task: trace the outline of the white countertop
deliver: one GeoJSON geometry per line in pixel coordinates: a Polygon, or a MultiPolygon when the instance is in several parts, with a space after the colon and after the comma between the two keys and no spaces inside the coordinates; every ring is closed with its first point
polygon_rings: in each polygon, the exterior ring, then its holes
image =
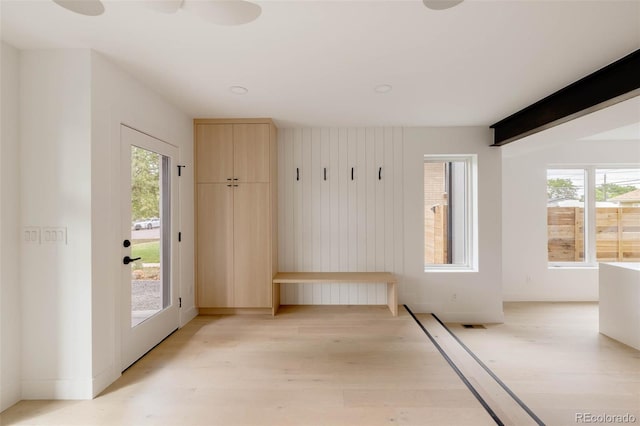
{"type": "Polygon", "coordinates": [[[640,262],[605,262],[604,265],[609,265],[617,267],[635,270],[640,271],[640,262]]]}

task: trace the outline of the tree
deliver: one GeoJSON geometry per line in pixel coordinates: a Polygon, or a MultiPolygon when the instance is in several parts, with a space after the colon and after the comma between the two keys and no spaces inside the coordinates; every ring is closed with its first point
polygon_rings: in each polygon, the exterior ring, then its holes
{"type": "Polygon", "coordinates": [[[620,185],[613,183],[607,183],[596,187],[596,201],[606,201],[612,198],[623,194],[629,192],[636,190],[636,187],[627,185],[620,185]]]}
{"type": "Polygon", "coordinates": [[[131,167],[132,219],[137,220],[148,218],[159,217],[160,191],[160,182],[159,178],[160,166],[160,156],[150,151],[136,147],[132,147],[131,160],[131,167]]]}
{"type": "Polygon", "coordinates": [[[547,180],[547,194],[548,200],[565,199],[578,199],[577,188],[570,179],[562,178],[553,178],[547,180]]]}

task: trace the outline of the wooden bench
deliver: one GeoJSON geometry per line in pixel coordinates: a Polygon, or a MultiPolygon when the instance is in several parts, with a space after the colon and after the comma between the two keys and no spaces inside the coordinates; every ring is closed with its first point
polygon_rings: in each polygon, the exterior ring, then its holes
{"type": "Polygon", "coordinates": [[[387,304],[393,316],[397,316],[398,309],[397,300],[397,278],[392,273],[386,272],[278,272],[273,279],[273,306],[272,313],[275,317],[280,305],[280,284],[285,283],[387,283],[387,304]]]}

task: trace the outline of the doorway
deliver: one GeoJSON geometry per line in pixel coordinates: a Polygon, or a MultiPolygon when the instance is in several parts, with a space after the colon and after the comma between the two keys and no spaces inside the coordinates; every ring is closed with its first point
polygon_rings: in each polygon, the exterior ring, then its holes
{"type": "Polygon", "coordinates": [[[177,169],[178,149],[174,146],[121,124],[123,187],[122,236],[122,296],[122,371],[128,367],[166,337],[179,327],[179,317],[177,274],[176,230],[177,220],[177,169]]]}

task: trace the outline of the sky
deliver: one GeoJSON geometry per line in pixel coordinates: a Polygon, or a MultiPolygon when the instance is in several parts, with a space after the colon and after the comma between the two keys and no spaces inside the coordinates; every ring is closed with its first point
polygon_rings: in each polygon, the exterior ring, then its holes
{"type": "MultiPolygon", "coordinates": [[[[608,168],[596,169],[596,186],[602,185],[605,181],[609,184],[615,184],[623,186],[632,186],[636,188],[640,188],[640,167],[636,168],[608,168]]],[[[585,169],[549,169],[547,173],[547,179],[553,179],[557,178],[566,179],[570,179],[576,188],[579,196],[584,196],[585,169]]]]}

